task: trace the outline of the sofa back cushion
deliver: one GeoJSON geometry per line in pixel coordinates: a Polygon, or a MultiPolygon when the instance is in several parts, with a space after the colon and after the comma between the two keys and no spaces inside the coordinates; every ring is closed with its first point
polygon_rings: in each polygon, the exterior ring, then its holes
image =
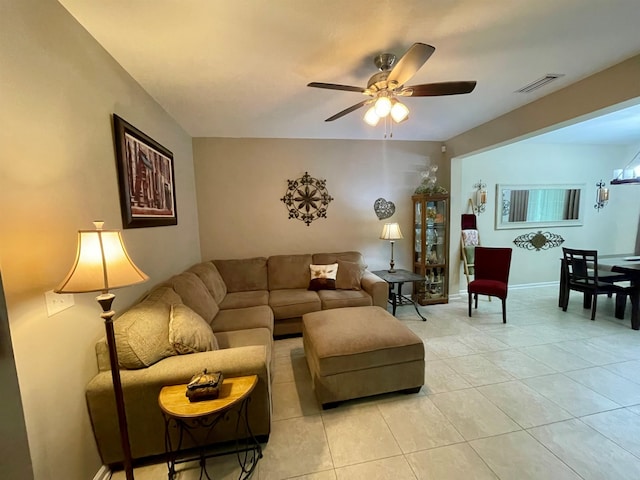
{"type": "Polygon", "coordinates": [[[182,300],[182,302],[208,322],[210,324],[219,311],[219,308],[210,292],[202,281],[196,274],[187,271],[173,277],[168,281],[172,287],[182,300]]]}
{"type": "Polygon", "coordinates": [[[295,288],[302,289],[308,289],[311,277],[310,266],[312,263],[312,254],[301,254],[299,255],[278,255],[269,257],[268,262],[268,271],[269,289],[270,291],[295,288]]]}
{"type": "Polygon", "coordinates": [[[361,290],[361,279],[367,266],[364,262],[364,258],[360,252],[352,251],[347,252],[333,253],[319,253],[313,255],[313,261],[317,264],[329,264],[338,263],[338,269],[336,281],[336,288],[348,290],[361,290]]]}
{"type": "Polygon", "coordinates": [[[331,264],[335,263],[339,260],[344,261],[358,263],[366,267],[364,260],[364,258],[360,252],[354,251],[347,251],[349,252],[329,253],[319,253],[313,254],[313,264],[331,264]]]}
{"type": "Polygon", "coordinates": [[[143,300],[122,314],[114,323],[114,330],[119,363],[122,368],[135,369],[147,367],[166,357],[176,355],[175,351],[169,342],[169,325],[171,305],[181,303],[181,299],[172,289],[165,287],[159,287],[154,290],[143,300]]]}
{"type": "Polygon", "coordinates": [[[267,259],[264,257],[253,257],[255,258],[239,259],[217,260],[213,261],[226,285],[227,292],[234,292],[264,290],[268,290],[267,269],[267,259]]]}
{"type": "Polygon", "coordinates": [[[216,266],[211,262],[204,262],[191,267],[188,271],[196,274],[203,282],[213,297],[216,304],[220,304],[224,299],[227,292],[227,288],[225,283],[216,266]]]}

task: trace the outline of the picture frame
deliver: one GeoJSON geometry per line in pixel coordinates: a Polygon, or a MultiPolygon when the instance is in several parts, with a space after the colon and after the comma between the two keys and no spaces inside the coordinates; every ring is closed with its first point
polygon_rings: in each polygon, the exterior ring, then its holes
{"type": "Polygon", "coordinates": [[[172,152],[114,113],[113,121],[119,191],[123,228],[136,228],[177,225],[174,165],[172,152]]]}

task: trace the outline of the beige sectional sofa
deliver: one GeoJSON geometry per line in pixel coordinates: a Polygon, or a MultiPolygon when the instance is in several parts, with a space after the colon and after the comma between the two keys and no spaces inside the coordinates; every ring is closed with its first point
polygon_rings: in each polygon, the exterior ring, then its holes
{"type": "MultiPolygon", "coordinates": [[[[258,383],[251,396],[248,414],[251,430],[262,442],[269,437],[271,420],[272,349],[274,336],[296,334],[302,331],[302,314],[340,307],[375,305],[387,308],[388,284],[367,270],[361,254],[356,252],[275,256],[211,261],[198,264],[158,285],[114,322],[132,453],[135,460],[165,453],[164,422],[157,399],[162,386],[187,383],[192,376],[206,368],[210,371],[222,371],[225,377],[257,374],[258,383]],[[339,264],[335,290],[309,291],[310,264],[339,264]]],[[[98,449],[104,464],[111,465],[121,462],[122,458],[106,343],[102,339],[96,346],[99,372],[89,383],[86,390],[87,403],[98,449]]],[[[224,422],[216,427],[215,442],[234,440],[235,422],[224,422]]]]}

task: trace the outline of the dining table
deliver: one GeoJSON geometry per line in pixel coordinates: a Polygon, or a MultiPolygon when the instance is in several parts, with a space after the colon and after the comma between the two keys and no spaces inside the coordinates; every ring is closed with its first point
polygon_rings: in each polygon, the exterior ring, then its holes
{"type": "Polygon", "coordinates": [[[631,284],[630,294],[631,312],[631,327],[635,330],[640,330],[640,255],[598,255],[598,269],[624,274],[629,280],[631,284]]]}

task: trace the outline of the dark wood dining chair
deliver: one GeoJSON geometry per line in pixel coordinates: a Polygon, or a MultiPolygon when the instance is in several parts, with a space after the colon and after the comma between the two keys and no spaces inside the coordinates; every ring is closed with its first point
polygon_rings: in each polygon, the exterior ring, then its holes
{"type": "Polygon", "coordinates": [[[472,296],[475,303],[476,310],[478,306],[478,294],[484,295],[493,296],[500,298],[502,303],[502,315],[503,323],[506,323],[506,300],[508,292],[508,282],[512,252],[511,248],[484,247],[478,246],[475,249],[474,279],[468,284],[468,316],[472,317],[472,296]]]}
{"type": "Polygon", "coordinates": [[[624,313],[626,302],[626,296],[630,294],[630,288],[613,282],[621,282],[628,279],[622,274],[604,274],[598,270],[598,255],[597,250],[572,249],[563,247],[563,261],[562,265],[566,291],[563,297],[564,302],[562,306],[563,311],[567,311],[570,293],[571,289],[583,293],[583,308],[591,308],[591,320],[595,320],[597,304],[597,295],[606,294],[611,297],[615,292],[616,296],[615,316],[620,319],[624,317],[624,313]]]}

